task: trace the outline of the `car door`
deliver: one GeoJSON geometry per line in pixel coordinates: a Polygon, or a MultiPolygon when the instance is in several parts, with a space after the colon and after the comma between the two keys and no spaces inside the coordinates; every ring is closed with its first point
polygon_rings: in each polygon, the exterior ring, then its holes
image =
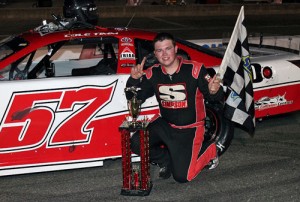
{"type": "Polygon", "coordinates": [[[14,75],[11,80],[1,81],[0,90],[2,95],[1,104],[7,107],[1,107],[0,112],[1,116],[0,147],[1,164],[3,169],[9,171],[12,166],[22,167],[24,169],[31,167],[48,166],[48,168],[61,166],[66,167],[78,167],[84,164],[99,165],[104,158],[112,158],[121,156],[120,138],[118,129],[127,114],[127,102],[124,95],[124,89],[128,74],[116,75],[118,50],[118,38],[102,38],[100,39],[80,39],[52,44],[34,51],[16,64],[18,71],[13,71],[14,75]],[[25,67],[29,70],[22,72],[26,75],[23,78],[16,76],[19,70],[23,71],[25,67]],[[107,59],[111,62],[102,62],[107,59]]]}

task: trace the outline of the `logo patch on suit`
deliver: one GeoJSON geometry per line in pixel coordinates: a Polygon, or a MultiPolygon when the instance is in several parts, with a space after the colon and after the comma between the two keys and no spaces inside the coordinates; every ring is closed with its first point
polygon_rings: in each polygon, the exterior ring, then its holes
{"type": "Polygon", "coordinates": [[[158,86],[159,96],[162,107],[167,108],[179,109],[180,108],[187,108],[187,95],[186,88],[185,84],[179,84],[163,85],[163,84],[158,86]]]}

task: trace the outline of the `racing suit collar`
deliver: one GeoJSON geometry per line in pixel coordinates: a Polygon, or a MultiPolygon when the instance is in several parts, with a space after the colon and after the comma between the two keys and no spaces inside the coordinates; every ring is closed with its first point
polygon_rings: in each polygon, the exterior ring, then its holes
{"type": "MultiPolygon", "coordinates": [[[[177,69],[174,73],[178,73],[180,70],[183,59],[181,56],[177,56],[177,58],[179,62],[177,69]]],[[[168,74],[165,67],[163,66],[161,66],[162,71],[165,75],[169,75],[168,74]]]]}

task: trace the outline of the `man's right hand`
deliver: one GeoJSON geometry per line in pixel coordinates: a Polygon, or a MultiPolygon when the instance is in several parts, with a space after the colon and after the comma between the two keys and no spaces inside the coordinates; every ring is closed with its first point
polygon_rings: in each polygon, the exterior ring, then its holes
{"type": "Polygon", "coordinates": [[[146,59],[146,57],[144,57],[141,63],[142,64],[137,64],[137,65],[131,68],[131,77],[135,79],[138,79],[143,76],[144,72],[143,73],[143,69],[146,59]]]}

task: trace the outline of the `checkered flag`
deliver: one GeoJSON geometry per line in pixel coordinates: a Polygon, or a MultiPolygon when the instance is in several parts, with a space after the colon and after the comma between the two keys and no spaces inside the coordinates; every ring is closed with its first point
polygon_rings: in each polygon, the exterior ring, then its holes
{"type": "Polygon", "coordinates": [[[241,125],[247,129],[250,134],[254,134],[255,124],[255,116],[252,79],[252,75],[249,52],[247,33],[246,27],[244,25],[244,7],[242,6],[230,40],[220,67],[219,76],[223,81],[223,83],[227,88],[226,92],[227,96],[224,112],[226,118],[241,125]]]}

